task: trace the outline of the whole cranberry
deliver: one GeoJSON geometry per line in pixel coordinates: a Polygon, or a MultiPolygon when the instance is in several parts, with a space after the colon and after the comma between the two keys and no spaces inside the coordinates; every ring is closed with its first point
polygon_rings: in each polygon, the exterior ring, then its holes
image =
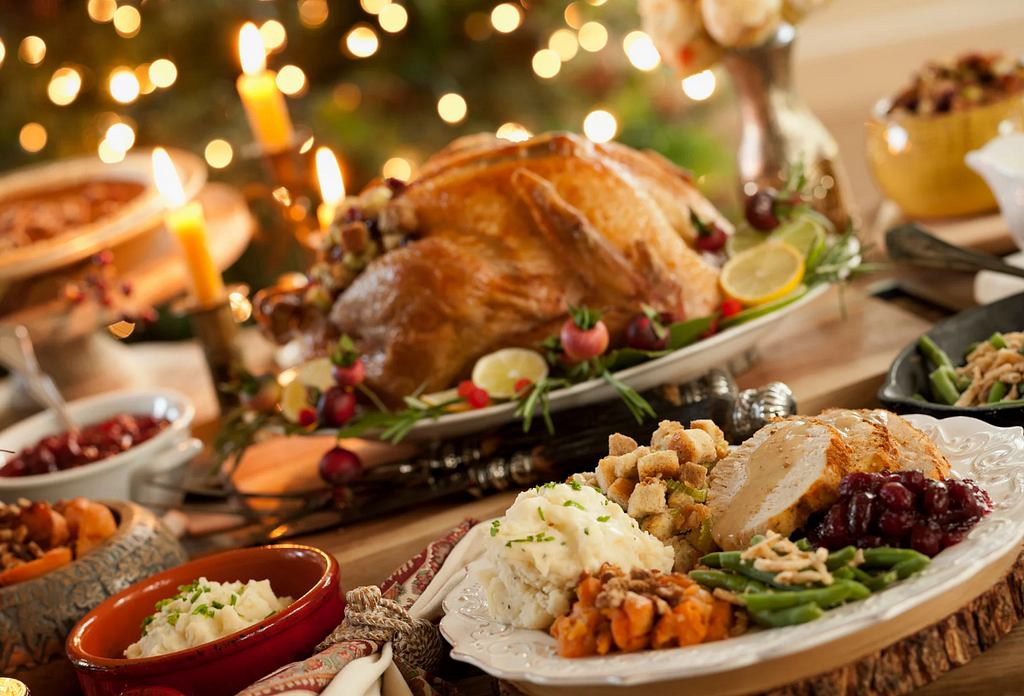
{"type": "Polygon", "coordinates": [[[944,515],[950,509],[950,495],[947,487],[943,482],[930,480],[926,489],[923,500],[923,505],[924,509],[929,515],[938,516],[944,515]]]}
{"type": "Polygon", "coordinates": [[[772,187],[759,190],[747,199],[745,206],[745,216],[747,221],[753,228],[763,231],[771,231],[778,227],[780,223],[775,213],[775,205],[778,199],[778,192],[772,187]]]}
{"type": "Polygon", "coordinates": [[[906,511],[900,511],[888,510],[881,513],[877,524],[879,532],[888,537],[902,537],[911,531],[914,525],[915,519],[913,513],[906,511]]]}
{"type": "Polygon", "coordinates": [[[318,421],[322,424],[329,427],[339,427],[346,423],[356,414],[356,399],[354,395],[340,387],[331,387],[322,394],[318,402],[317,409],[318,421]]]}
{"type": "Polygon", "coordinates": [[[858,471],[843,477],[839,484],[839,494],[843,497],[849,497],[858,492],[863,491],[871,491],[874,475],[870,473],[858,471]]]}
{"type": "Polygon", "coordinates": [[[726,232],[716,225],[712,225],[705,233],[698,235],[695,241],[695,246],[702,251],[715,252],[723,248],[728,240],[728,236],[726,232]]]}
{"type": "Polygon", "coordinates": [[[645,313],[639,312],[633,316],[626,330],[626,342],[629,347],[640,350],[653,351],[664,350],[668,346],[670,339],[670,334],[666,326],[671,323],[671,316],[664,312],[653,319],[645,313]]]}
{"type": "Polygon", "coordinates": [[[355,360],[351,366],[347,367],[339,365],[332,365],[332,376],[338,386],[345,387],[355,387],[361,384],[365,378],[365,363],[361,358],[355,360]]]}
{"type": "Polygon", "coordinates": [[[849,534],[855,538],[867,534],[870,529],[875,501],[875,496],[868,492],[862,491],[853,495],[850,499],[847,520],[849,534]]]}
{"type": "Polygon", "coordinates": [[[864,549],[881,547],[885,544],[884,540],[879,536],[875,535],[865,535],[857,538],[855,543],[858,548],[864,549]]]}
{"type": "Polygon", "coordinates": [[[318,465],[318,473],[325,482],[334,486],[343,486],[361,477],[363,467],[359,458],[355,453],[340,447],[335,447],[324,454],[318,465]]]}
{"type": "Polygon", "coordinates": [[[725,319],[737,315],[743,311],[743,306],[741,302],[734,298],[728,298],[722,302],[720,309],[721,318],[725,319]]]}
{"type": "Polygon", "coordinates": [[[878,497],[889,507],[895,511],[908,511],[913,509],[915,505],[915,498],[909,489],[900,483],[894,482],[888,482],[879,489],[878,497]]]}
{"type": "Polygon", "coordinates": [[[927,479],[922,471],[918,470],[908,469],[893,474],[901,484],[915,494],[919,495],[925,493],[927,479]]]}
{"type": "Polygon", "coordinates": [[[924,523],[916,523],[911,532],[910,544],[912,549],[930,557],[935,556],[941,549],[941,544],[943,535],[941,531],[924,523]]]}
{"type": "Polygon", "coordinates": [[[471,408],[476,409],[484,408],[490,404],[490,396],[486,390],[479,388],[475,388],[469,395],[467,398],[467,402],[471,408]]]}

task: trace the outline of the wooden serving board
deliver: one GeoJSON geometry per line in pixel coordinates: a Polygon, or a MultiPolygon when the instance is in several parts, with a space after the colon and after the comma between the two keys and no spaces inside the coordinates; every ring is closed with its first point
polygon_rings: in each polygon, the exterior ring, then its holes
{"type": "MultiPolygon", "coordinates": [[[[964,665],[993,646],[1024,618],[1024,552],[1018,548],[951,592],[913,610],[840,641],[801,654],[710,677],[632,687],[587,687],[572,689],[496,681],[500,696],[627,696],[665,696],[688,693],[700,693],[716,696],[748,695],[775,696],[902,696],[934,682],[951,670],[964,665]]],[[[949,694],[942,681],[926,691],[936,694],[949,694]]],[[[976,686],[973,692],[988,691],[976,686]]]]}

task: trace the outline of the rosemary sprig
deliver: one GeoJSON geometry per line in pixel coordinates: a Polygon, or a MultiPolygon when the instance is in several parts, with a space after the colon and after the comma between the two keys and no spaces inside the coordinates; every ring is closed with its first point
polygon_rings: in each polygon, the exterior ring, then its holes
{"type": "Polygon", "coordinates": [[[602,374],[603,378],[616,389],[620,397],[636,419],[638,423],[642,423],[645,416],[655,418],[656,414],[648,402],[638,393],[633,389],[614,376],[611,372],[604,370],[602,374]]]}
{"type": "Polygon", "coordinates": [[[335,434],[338,439],[359,437],[367,431],[376,428],[384,428],[379,439],[397,445],[412,429],[419,421],[431,418],[435,420],[441,417],[449,407],[465,402],[462,398],[453,399],[433,406],[428,405],[415,397],[407,397],[406,403],[411,407],[401,411],[391,412],[367,411],[356,417],[335,434]]]}
{"type": "Polygon", "coordinates": [[[522,419],[524,432],[530,431],[537,406],[540,405],[541,414],[550,435],[554,433],[554,427],[549,408],[549,395],[551,391],[572,385],[569,380],[560,378],[545,378],[536,383],[525,387],[512,398],[519,402],[513,416],[522,419]]]}

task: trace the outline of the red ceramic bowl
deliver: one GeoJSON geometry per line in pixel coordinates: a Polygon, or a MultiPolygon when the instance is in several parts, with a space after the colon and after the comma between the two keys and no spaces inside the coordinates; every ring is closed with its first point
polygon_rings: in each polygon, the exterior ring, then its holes
{"type": "Polygon", "coordinates": [[[105,601],[84,617],[69,634],[66,649],[86,696],[120,696],[123,692],[140,687],[165,687],[179,691],[185,696],[230,696],[284,665],[310,656],[315,646],[342,621],[345,605],[340,593],[337,562],[332,556],[312,547],[284,544],[226,552],[192,561],[139,582],[105,601]],[[131,660],[123,658],[123,651],[140,637],[142,620],[153,613],[156,601],[176,595],[178,586],[188,584],[201,576],[220,583],[268,579],[276,595],[297,598],[293,604],[277,614],[242,631],[198,647],[158,657],[131,660]]]}

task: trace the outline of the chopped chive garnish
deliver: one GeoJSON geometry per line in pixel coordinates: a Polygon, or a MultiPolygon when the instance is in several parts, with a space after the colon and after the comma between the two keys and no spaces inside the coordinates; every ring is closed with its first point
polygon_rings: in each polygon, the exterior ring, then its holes
{"type": "Polygon", "coordinates": [[[602,516],[597,518],[598,523],[599,522],[606,522],[610,520],[610,515],[608,516],[602,516]]]}
{"type": "Polygon", "coordinates": [[[216,609],[223,609],[225,605],[217,601],[212,601],[212,606],[216,609]]]}
{"type": "Polygon", "coordinates": [[[237,599],[237,595],[233,593],[231,596],[230,603],[231,606],[235,606],[237,599]]]}
{"type": "Polygon", "coordinates": [[[172,614],[167,618],[167,622],[171,627],[175,626],[180,616],[180,612],[176,612],[172,614]]]}
{"type": "Polygon", "coordinates": [[[574,491],[579,491],[582,489],[582,485],[577,481],[573,479],[570,483],[570,485],[574,491]]]}
{"type": "Polygon", "coordinates": [[[584,533],[587,535],[589,535],[589,528],[584,528],[584,533]]]}
{"type": "Polygon", "coordinates": [[[567,500],[563,505],[564,507],[568,507],[572,506],[585,511],[586,509],[585,507],[577,502],[571,500],[567,500]]]}
{"type": "Polygon", "coordinates": [[[189,603],[195,603],[200,598],[202,594],[202,590],[197,590],[191,597],[189,601],[191,602],[189,603]]]}
{"type": "Polygon", "coordinates": [[[543,511],[541,506],[538,506],[537,510],[540,518],[542,521],[546,521],[543,511]]]}
{"type": "Polygon", "coordinates": [[[206,614],[207,610],[207,604],[201,604],[192,611],[192,615],[206,614]]]}
{"type": "Polygon", "coordinates": [[[169,598],[158,601],[155,606],[155,610],[158,612],[162,610],[166,606],[175,601],[175,598],[169,598]]]}
{"type": "Polygon", "coordinates": [[[264,620],[269,618],[278,613],[276,610],[271,612],[266,616],[265,615],[264,620]]]}
{"type": "Polygon", "coordinates": [[[142,622],[140,627],[144,629],[155,620],[153,616],[147,616],[142,622]]]}

